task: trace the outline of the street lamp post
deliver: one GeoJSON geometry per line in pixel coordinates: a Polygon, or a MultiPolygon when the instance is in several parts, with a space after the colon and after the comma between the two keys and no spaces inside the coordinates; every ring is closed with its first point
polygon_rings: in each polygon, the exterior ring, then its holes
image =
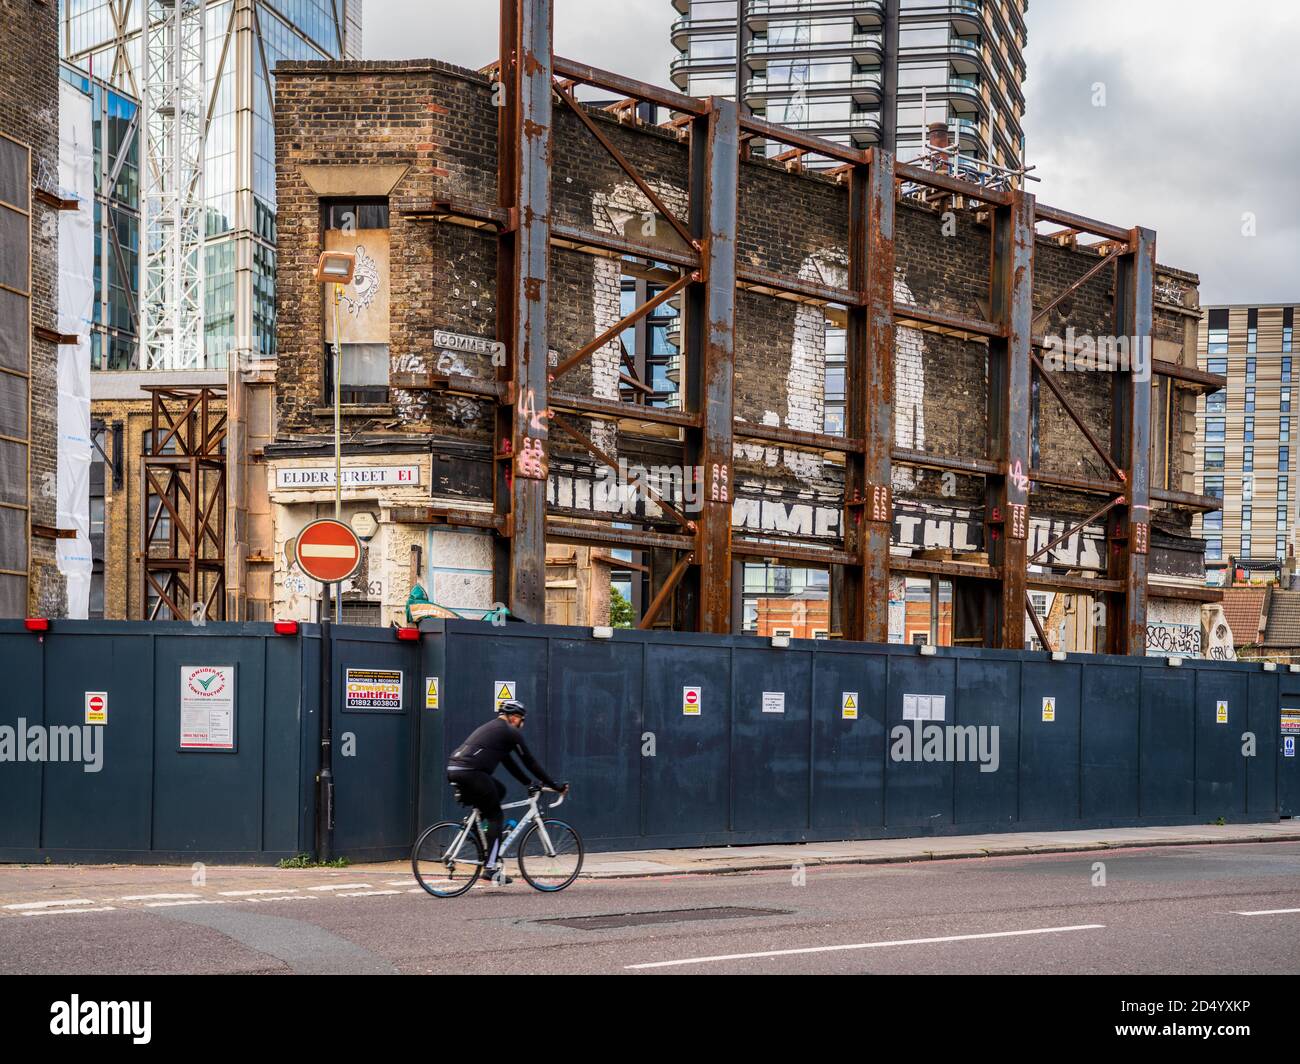
{"type": "MultiPolygon", "coordinates": [[[[352,253],[340,251],[323,251],[319,258],[314,279],[321,284],[331,284],[333,292],[333,361],[332,365],[335,467],[335,520],[342,521],[341,416],[341,342],[339,309],[343,286],[351,282],[355,268],[355,257],[352,253]]],[[[341,585],[335,583],[335,620],[341,623],[341,585]]],[[[322,613],[328,615],[327,600],[323,600],[322,613]]]]}

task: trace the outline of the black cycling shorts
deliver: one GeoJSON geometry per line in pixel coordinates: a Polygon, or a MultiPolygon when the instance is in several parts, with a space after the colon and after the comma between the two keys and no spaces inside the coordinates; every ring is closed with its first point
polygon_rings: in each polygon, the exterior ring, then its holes
{"type": "Polygon", "coordinates": [[[449,769],[447,773],[448,781],[459,788],[462,804],[474,807],[488,820],[499,819],[502,815],[501,803],[506,794],[506,786],[487,772],[476,770],[455,770],[449,769]]]}

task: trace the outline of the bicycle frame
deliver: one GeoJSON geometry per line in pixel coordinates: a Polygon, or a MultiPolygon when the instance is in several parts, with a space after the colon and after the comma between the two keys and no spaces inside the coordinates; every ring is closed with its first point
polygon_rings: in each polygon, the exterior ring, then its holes
{"type": "MultiPolygon", "coordinates": [[[[533,822],[537,822],[539,833],[548,856],[555,857],[554,846],[546,830],[544,818],[539,805],[541,790],[525,800],[501,805],[502,811],[528,806],[528,811],[501,841],[497,861],[502,862],[507,858],[509,848],[533,822]]],[[[465,819],[461,831],[444,857],[444,863],[455,863],[469,831],[473,827],[477,830],[486,856],[486,835],[481,826],[481,813],[473,807],[465,819]]],[[[562,793],[559,798],[548,806],[548,811],[558,808],[566,798],[562,793]]]]}

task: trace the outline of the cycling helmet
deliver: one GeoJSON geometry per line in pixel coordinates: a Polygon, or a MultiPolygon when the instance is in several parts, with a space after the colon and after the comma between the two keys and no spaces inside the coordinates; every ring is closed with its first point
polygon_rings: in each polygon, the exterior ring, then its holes
{"type": "Polygon", "coordinates": [[[497,711],[497,715],[518,715],[522,717],[526,716],[526,707],[521,701],[513,700],[506,700],[498,704],[497,711]]]}

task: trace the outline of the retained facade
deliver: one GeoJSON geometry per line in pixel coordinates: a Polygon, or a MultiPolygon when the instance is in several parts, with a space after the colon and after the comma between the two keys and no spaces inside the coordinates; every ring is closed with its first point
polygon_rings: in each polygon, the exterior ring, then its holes
{"type": "MultiPolygon", "coordinates": [[[[493,496],[512,480],[493,439],[503,391],[496,233],[510,218],[496,207],[498,120],[490,77],[435,62],[291,63],[277,69],[280,254],[275,442],[264,449],[274,522],[275,614],[308,618],[319,594],[290,561],[292,539],[309,520],[333,511],[331,375],[334,295],[311,279],[320,252],[346,248],[358,259],[358,276],[341,295],[345,517],[372,531],[364,571],[345,591],[345,607],[387,623],[403,616],[413,596],[474,617],[505,600],[502,523],[493,496]]],[[[680,366],[649,387],[617,342],[629,274],[669,287],[683,255],[678,237],[639,188],[591,136],[590,123],[649,179],[661,205],[681,211],[687,152],[675,129],[564,106],[552,115],[549,324],[550,406],[529,416],[550,421],[545,490],[547,550],[599,543],[617,549],[628,579],[643,585],[638,613],[662,624],[685,623],[674,516],[700,483],[683,464],[687,367],[680,366]],[[629,482],[657,484],[659,501],[628,492],[629,482]],[[644,244],[644,258],[615,249],[644,244]]],[[[758,276],[805,276],[804,298],[784,298],[752,280],[736,289],[732,527],[737,554],[825,575],[828,638],[845,633],[836,563],[846,504],[842,451],[827,428],[827,321],[843,313],[814,295],[843,283],[848,211],[842,179],[750,160],[740,164],[737,258],[758,276]]],[[[890,598],[898,601],[898,639],[914,629],[952,642],[978,642],[990,535],[982,475],[968,474],[956,458],[987,437],[988,342],[950,322],[977,320],[991,259],[987,219],[957,201],[957,233],[944,235],[940,206],[907,194],[896,203],[896,351],[892,419],[900,464],[894,468],[890,598]],[[931,323],[919,308],[939,305],[951,318],[931,323]],[[916,603],[938,611],[933,623],[910,616],[916,603]],[[905,585],[922,580],[924,597],[905,585]]],[[[1218,596],[1205,588],[1200,541],[1192,537],[1195,396],[1212,380],[1192,367],[1197,307],[1196,276],[1159,266],[1156,271],[1151,419],[1150,625],[1200,631],[1200,602],[1218,596]]],[[[1106,471],[1052,391],[1033,388],[1033,461],[1041,467],[1027,533],[1037,560],[1029,584],[1068,578],[1082,601],[1107,567],[1107,527],[1088,516],[1096,506],[1057,487],[1097,483],[1106,471]]],[[[1067,233],[1033,240],[1034,301],[1046,332],[1110,333],[1116,291],[1102,254],[1067,233]]],[[[1058,373],[1058,386],[1098,439],[1111,437],[1111,378],[1081,371],[1058,373]]],[[[734,629],[785,591],[745,577],[734,582],[734,629]]],[[[1099,649],[1104,618],[1070,650],[1099,649]]]]}

